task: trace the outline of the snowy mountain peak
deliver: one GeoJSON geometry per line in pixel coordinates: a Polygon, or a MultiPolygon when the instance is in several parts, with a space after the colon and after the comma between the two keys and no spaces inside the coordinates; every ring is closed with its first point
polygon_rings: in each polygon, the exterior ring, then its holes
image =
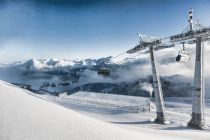
{"type": "Polygon", "coordinates": [[[16,64],[16,66],[21,67],[21,69],[32,70],[37,70],[50,69],[54,69],[68,67],[77,67],[90,66],[94,66],[99,64],[98,61],[98,60],[93,59],[77,60],[79,59],[75,60],[61,59],[47,59],[49,60],[43,59],[31,59],[23,63],[16,64]]]}
{"type": "Polygon", "coordinates": [[[19,65],[23,65],[21,66],[27,68],[25,69],[36,70],[41,69],[46,67],[45,62],[44,64],[44,60],[40,60],[32,59],[22,64],[19,65]]]}

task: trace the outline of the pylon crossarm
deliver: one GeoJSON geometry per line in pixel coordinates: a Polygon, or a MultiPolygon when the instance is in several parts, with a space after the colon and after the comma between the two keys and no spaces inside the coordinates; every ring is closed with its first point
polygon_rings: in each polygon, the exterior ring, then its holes
{"type": "Polygon", "coordinates": [[[181,42],[185,41],[194,40],[198,37],[206,38],[210,36],[210,28],[205,28],[201,29],[193,31],[188,31],[188,32],[175,35],[171,36],[170,38],[170,42],[181,42]]]}

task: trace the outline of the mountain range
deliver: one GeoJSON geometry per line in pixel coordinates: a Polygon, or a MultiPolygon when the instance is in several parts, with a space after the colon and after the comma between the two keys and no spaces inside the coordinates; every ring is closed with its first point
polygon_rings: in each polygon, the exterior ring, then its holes
{"type": "MultiPolygon", "coordinates": [[[[0,71],[0,78],[8,82],[12,83],[16,83],[27,84],[31,85],[34,90],[39,90],[43,83],[48,82],[51,84],[54,83],[56,87],[50,87],[47,89],[51,92],[55,91],[59,93],[64,92],[68,92],[68,94],[71,94],[81,90],[83,91],[100,92],[106,93],[126,95],[141,96],[148,96],[152,91],[152,79],[150,67],[150,63],[149,59],[144,58],[138,59],[124,59],[123,63],[119,64],[110,61],[112,57],[106,57],[108,58],[92,59],[79,60],[55,59],[47,59],[49,60],[41,59],[32,59],[27,61],[17,62],[5,65],[6,64],[1,64],[0,71]],[[97,74],[97,72],[100,67],[104,66],[103,62],[107,63],[105,67],[111,69],[111,74],[108,78],[97,74]],[[63,85],[69,85],[67,86],[61,86],[63,85]]],[[[193,79],[189,76],[175,73],[176,74],[164,75],[161,74],[161,81],[163,89],[164,96],[169,97],[179,96],[184,97],[192,95],[193,83],[192,84],[193,79]]],[[[168,59],[159,61],[160,65],[164,65],[164,70],[169,68],[175,63],[173,58],[168,59]]],[[[183,70],[185,69],[183,64],[176,64],[182,66],[183,70]]]]}

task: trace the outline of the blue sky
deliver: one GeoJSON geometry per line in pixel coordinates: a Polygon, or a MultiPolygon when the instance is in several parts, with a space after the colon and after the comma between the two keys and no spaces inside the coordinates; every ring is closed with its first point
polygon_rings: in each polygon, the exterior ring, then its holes
{"type": "Polygon", "coordinates": [[[206,0],[0,0],[0,62],[8,61],[8,62],[34,58],[61,58],[72,59],[97,58],[116,55],[129,49],[137,43],[139,33],[155,36],[162,37],[181,32],[187,25],[188,15],[188,10],[193,7],[194,11],[194,15],[195,19],[199,18],[199,21],[205,25],[210,25],[210,1],[206,0]]]}

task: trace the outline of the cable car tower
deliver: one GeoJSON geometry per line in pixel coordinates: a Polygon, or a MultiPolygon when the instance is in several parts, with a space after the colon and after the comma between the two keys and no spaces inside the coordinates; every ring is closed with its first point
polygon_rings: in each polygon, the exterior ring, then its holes
{"type": "Polygon", "coordinates": [[[153,37],[149,37],[149,39],[144,39],[142,38],[146,36],[140,35],[140,43],[132,49],[127,51],[128,54],[132,54],[140,51],[143,50],[147,49],[148,50],[144,53],[150,53],[151,65],[152,69],[153,81],[153,90],[155,94],[155,101],[157,117],[155,120],[156,123],[165,124],[166,120],[165,115],[165,108],[163,96],[161,84],[160,80],[159,73],[156,63],[156,60],[154,54],[154,50],[155,50],[172,47],[175,45],[171,44],[165,44],[161,43],[161,40],[153,37]]]}
{"type": "Polygon", "coordinates": [[[180,34],[175,35],[170,37],[170,41],[173,43],[180,42],[184,42],[190,44],[196,44],[196,55],[195,62],[194,81],[194,89],[192,107],[192,117],[189,123],[188,124],[189,127],[200,129],[204,129],[206,127],[205,123],[204,112],[205,105],[204,107],[204,75],[203,70],[204,64],[203,60],[204,50],[204,46],[203,42],[206,41],[210,40],[210,28],[207,28],[200,24],[196,23],[192,20],[193,18],[193,11],[194,10],[190,9],[189,14],[189,27],[188,31],[185,32],[180,34]]]}
{"type": "MultiPolygon", "coordinates": [[[[140,51],[144,51],[146,53],[150,53],[151,62],[153,79],[153,88],[155,95],[155,101],[157,117],[155,121],[157,123],[159,123],[164,124],[166,119],[165,114],[165,109],[162,90],[159,74],[154,54],[154,50],[155,51],[167,48],[176,47],[178,43],[179,44],[196,44],[196,55],[195,64],[194,79],[194,83],[192,109],[192,117],[188,124],[188,127],[190,127],[198,129],[204,129],[205,127],[204,110],[204,86],[203,63],[203,53],[204,49],[203,42],[206,41],[210,40],[210,28],[204,27],[204,26],[193,21],[193,11],[194,10],[190,9],[189,14],[189,21],[188,19],[189,24],[188,26],[182,33],[171,36],[161,39],[150,37],[150,39],[144,40],[142,34],[140,37],[141,39],[139,44],[132,49],[128,50],[127,52],[128,54],[132,54],[140,51]]],[[[183,57],[183,55],[180,56],[183,57]]]]}

